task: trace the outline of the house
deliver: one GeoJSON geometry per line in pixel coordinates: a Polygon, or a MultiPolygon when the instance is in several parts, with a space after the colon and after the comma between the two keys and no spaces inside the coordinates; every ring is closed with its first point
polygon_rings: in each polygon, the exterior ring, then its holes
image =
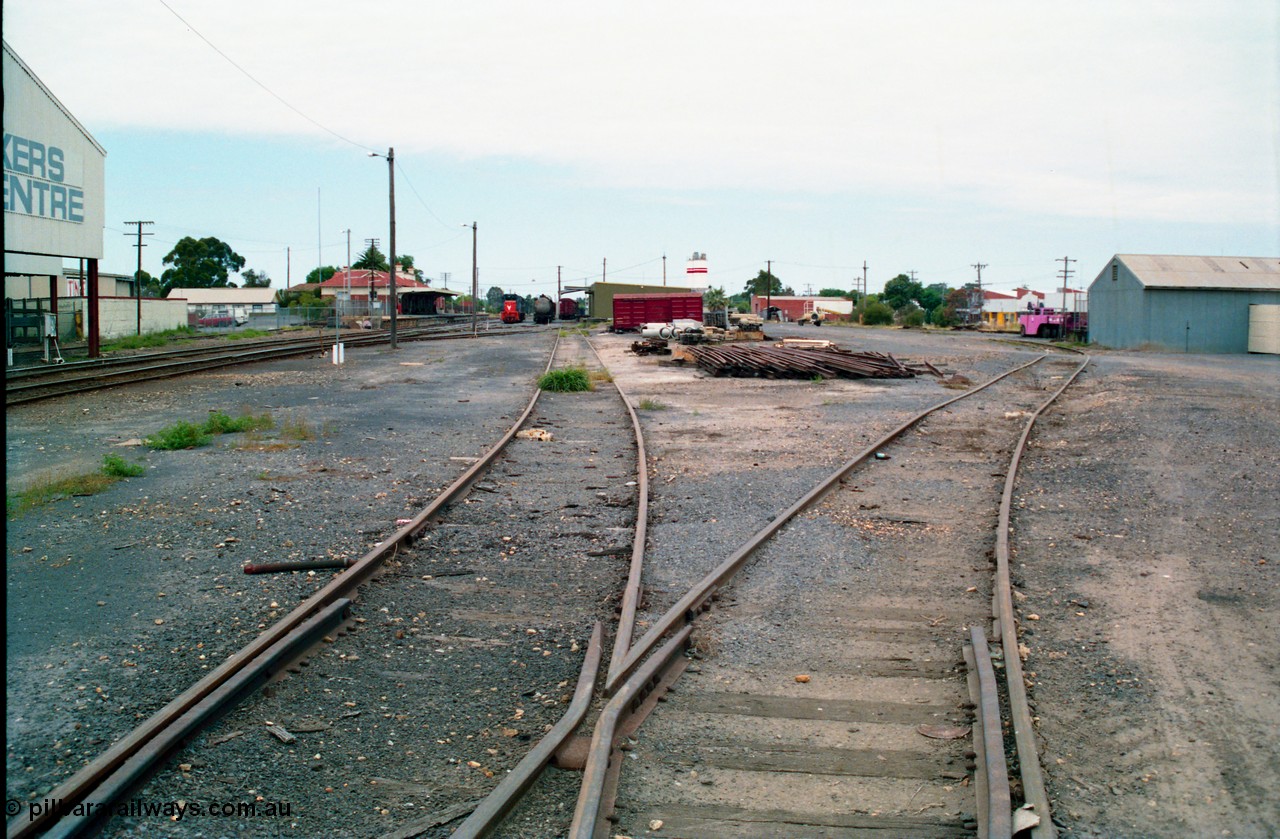
{"type": "MultiPolygon", "coordinates": [[[[390,292],[390,272],[346,267],[337,271],[327,280],[318,285],[321,298],[334,298],[339,311],[344,314],[386,313],[386,301],[390,292]]],[[[433,314],[436,310],[435,303],[441,298],[450,298],[456,296],[456,292],[434,288],[415,279],[414,275],[397,264],[396,281],[396,295],[401,305],[400,312],[407,314],[433,314]],[[412,305],[408,305],[408,296],[414,297],[412,305]]]]}
{"type": "Polygon", "coordinates": [[[268,288],[174,288],[166,295],[167,300],[185,299],[189,319],[213,316],[229,316],[242,322],[256,315],[274,315],[276,311],[276,289],[268,288]]]}

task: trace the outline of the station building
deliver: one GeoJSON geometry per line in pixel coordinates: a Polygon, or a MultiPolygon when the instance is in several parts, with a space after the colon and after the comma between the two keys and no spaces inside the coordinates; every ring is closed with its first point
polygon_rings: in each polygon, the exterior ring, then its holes
{"type": "Polygon", "coordinates": [[[1089,287],[1090,340],[1106,347],[1147,349],[1193,353],[1230,353],[1263,352],[1280,353],[1280,258],[1116,254],[1089,287]]]}

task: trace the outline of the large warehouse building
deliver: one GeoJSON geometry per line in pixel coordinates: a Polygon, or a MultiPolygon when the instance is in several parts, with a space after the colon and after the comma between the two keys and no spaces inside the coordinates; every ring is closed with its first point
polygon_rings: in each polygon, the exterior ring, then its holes
{"type": "Polygon", "coordinates": [[[1267,321],[1259,314],[1273,311],[1270,307],[1280,305],[1280,258],[1137,255],[1115,255],[1089,287],[1089,340],[1109,348],[1138,348],[1195,353],[1244,353],[1250,351],[1251,314],[1255,334],[1253,351],[1273,351],[1259,348],[1270,345],[1260,333],[1267,321]]]}
{"type": "Polygon", "coordinates": [[[84,317],[91,358],[98,353],[98,262],[103,256],[105,177],[105,151],[12,50],[7,42],[3,45],[4,141],[4,267],[7,299],[21,292],[38,298],[36,309],[24,309],[18,318],[7,317],[7,346],[12,347],[17,333],[25,334],[32,318],[39,324],[39,336],[43,336],[45,313],[54,314],[54,329],[61,340],[67,338],[73,322],[72,314],[59,301],[64,259],[86,261],[88,306],[84,317]]]}

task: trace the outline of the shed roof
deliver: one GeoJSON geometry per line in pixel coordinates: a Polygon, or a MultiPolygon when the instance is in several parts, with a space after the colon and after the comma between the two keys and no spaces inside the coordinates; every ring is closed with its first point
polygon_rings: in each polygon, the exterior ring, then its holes
{"type": "Polygon", "coordinates": [[[166,299],[186,299],[188,304],[197,305],[222,304],[226,305],[237,304],[266,304],[275,302],[276,288],[220,288],[174,288],[167,294],[166,299]]]}
{"type": "Polygon", "coordinates": [[[1246,290],[1280,290],[1280,257],[1214,257],[1200,256],[1119,254],[1114,258],[1124,264],[1144,287],[1167,289],[1246,290]]]}

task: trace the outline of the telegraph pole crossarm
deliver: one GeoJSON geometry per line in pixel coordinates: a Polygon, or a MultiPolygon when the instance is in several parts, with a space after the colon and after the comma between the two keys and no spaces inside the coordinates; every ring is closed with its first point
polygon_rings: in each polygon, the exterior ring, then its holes
{"type": "MultiPolygon", "coordinates": [[[[153,221],[140,221],[124,222],[125,226],[136,226],[137,269],[134,286],[137,303],[137,335],[141,336],[141,307],[142,265],[141,249],[146,246],[142,241],[142,237],[154,235],[154,233],[143,231],[143,226],[153,226],[153,221]]],[[[136,233],[125,233],[127,237],[136,233]]]]}

